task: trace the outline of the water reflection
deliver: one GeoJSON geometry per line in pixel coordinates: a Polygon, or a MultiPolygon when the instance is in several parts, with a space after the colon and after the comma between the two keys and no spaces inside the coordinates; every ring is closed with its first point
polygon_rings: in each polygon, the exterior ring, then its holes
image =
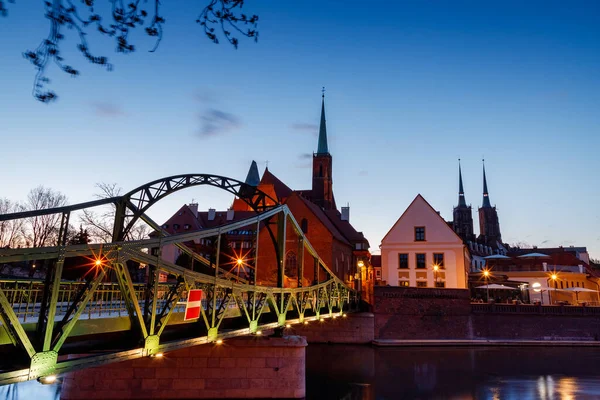
{"type": "Polygon", "coordinates": [[[307,399],[315,400],[326,399],[378,400],[395,399],[518,400],[559,400],[600,399],[600,349],[594,348],[381,348],[319,345],[310,345],[307,349],[307,399]]]}
{"type": "Polygon", "coordinates": [[[43,385],[35,381],[22,382],[22,383],[3,386],[0,386],[0,399],[5,400],[27,400],[31,399],[40,400],[58,400],[60,397],[60,388],[59,384],[49,385],[43,385]]]}

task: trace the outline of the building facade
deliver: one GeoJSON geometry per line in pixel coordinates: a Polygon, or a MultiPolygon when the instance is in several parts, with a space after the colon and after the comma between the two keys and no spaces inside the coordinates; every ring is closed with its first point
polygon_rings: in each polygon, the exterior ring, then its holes
{"type": "Polygon", "coordinates": [[[452,288],[467,288],[468,270],[470,263],[469,253],[463,241],[439,214],[422,196],[418,195],[403,213],[383,239],[381,245],[381,271],[383,284],[392,286],[452,288]]]}

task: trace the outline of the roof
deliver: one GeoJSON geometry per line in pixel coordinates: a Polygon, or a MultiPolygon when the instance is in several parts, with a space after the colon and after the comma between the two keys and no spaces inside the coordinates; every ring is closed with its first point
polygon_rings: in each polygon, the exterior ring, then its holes
{"type": "Polygon", "coordinates": [[[321,222],[331,233],[333,237],[339,241],[349,245],[352,245],[336,227],[321,208],[315,204],[308,200],[302,196],[298,195],[297,197],[300,201],[306,205],[306,206],[321,222]]]}
{"type": "Polygon", "coordinates": [[[227,220],[227,211],[215,211],[215,217],[213,220],[209,220],[208,217],[209,212],[203,211],[198,213],[198,220],[201,225],[203,229],[212,228],[228,224],[234,222],[253,217],[257,215],[255,211],[234,211],[233,217],[231,220],[227,220]]]}
{"type": "Polygon", "coordinates": [[[408,211],[418,199],[424,200],[424,202],[442,222],[444,226],[448,227],[448,228],[460,241],[460,242],[464,243],[463,239],[457,234],[447,221],[443,219],[439,213],[427,202],[421,194],[418,194],[404,211],[398,219],[392,226],[381,240],[382,243],[390,233],[391,233],[408,211]]]}
{"type": "Polygon", "coordinates": [[[278,200],[281,202],[292,194],[294,192],[289,187],[273,174],[266,168],[259,185],[273,185],[274,190],[278,200]]]}
{"type": "Polygon", "coordinates": [[[329,219],[344,236],[348,241],[352,242],[356,242],[367,241],[362,232],[358,232],[349,222],[341,219],[341,213],[336,209],[332,210],[322,210],[329,219]]]}

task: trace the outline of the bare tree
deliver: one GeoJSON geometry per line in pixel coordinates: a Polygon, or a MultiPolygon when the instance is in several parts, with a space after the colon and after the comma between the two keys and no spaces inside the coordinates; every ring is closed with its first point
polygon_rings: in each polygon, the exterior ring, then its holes
{"type": "MultiPolygon", "coordinates": [[[[93,210],[84,210],[80,218],[83,225],[87,230],[92,241],[97,242],[102,242],[107,243],[112,241],[113,228],[115,217],[115,205],[107,206],[103,211],[98,212],[93,210]]],[[[100,199],[116,197],[120,196],[122,192],[122,188],[115,183],[108,184],[106,183],[99,183],[95,185],[100,191],[93,196],[100,199]]],[[[150,231],[149,227],[142,222],[135,224],[131,230],[127,234],[125,240],[139,240],[147,238],[150,231]]],[[[125,223],[127,226],[128,219],[125,223]]]]}
{"type": "MultiPolygon", "coordinates": [[[[138,27],[143,28],[146,34],[155,41],[154,46],[150,51],[155,52],[163,36],[163,25],[166,21],[161,12],[161,0],[109,0],[111,10],[104,16],[97,12],[94,0],[44,0],[45,16],[50,22],[48,37],[44,38],[35,50],[29,50],[23,53],[24,57],[34,65],[37,71],[34,83],[33,94],[36,99],[43,102],[48,102],[56,99],[56,94],[44,87],[50,82],[45,71],[52,61],[63,71],[72,76],[79,76],[79,71],[65,63],[60,46],[68,31],[76,32],[79,40],[77,48],[89,62],[102,66],[108,70],[113,69],[106,56],[93,56],[87,40],[88,31],[95,31],[116,41],[116,52],[127,53],[135,52],[135,47],[129,40],[129,33],[138,27]]],[[[219,30],[229,43],[237,49],[238,43],[237,35],[258,39],[257,29],[258,15],[248,16],[240,12],[245,0],[204,0],[206,5],[195,20],[201,27],[205,35],[214,43],[219,43],[215,27],[219,30]]],[[[9,15],[6,1],[0,0],[0,17],[9,15]]],[[[16,1],[8,0],[8,4],[16,1]]]]}
{"type": "MultiPolygon", "coordinates": [[[[0,221],[0,248],[5,247],[15,248],[23,244],[23,235],[22,233],[24,221],[23,219],[14,219],[16,220],[0,221]]],[[[23,211],[24,208],[22,204],[10,200],[5,198],[0,198],[0,214],[8,214],[23,211]]]]}
{"type": "MultiPolygon", "coordinates": [[[[56,244],[61,216],[60,214],[49,214],[25,219],[22,230],[28,246],[33,247],[42,247],[56,244]]],[[[59,192],[42,186],[38,186],[29,192],[24,208],[27,210],[38,210],[59,207],[67,204],[67,200],[66,196],[59,192]]]]}

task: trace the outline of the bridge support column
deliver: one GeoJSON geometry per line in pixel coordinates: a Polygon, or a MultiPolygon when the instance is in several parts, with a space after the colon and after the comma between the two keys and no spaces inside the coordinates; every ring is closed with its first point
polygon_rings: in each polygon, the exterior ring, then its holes
{"type": "Polygon", "coordinates": [[[200,345],[164,353],[162,357],[147,357],[80,370],[65,375],[61,393],[61,399],[124,399],[147,398],[193,399],[260,398],[305,398],[305,348],[307,343],[304,337],[290,336],[279,338],[254,336],[228,339],[221,345],[212,344],[200,345]]]}

